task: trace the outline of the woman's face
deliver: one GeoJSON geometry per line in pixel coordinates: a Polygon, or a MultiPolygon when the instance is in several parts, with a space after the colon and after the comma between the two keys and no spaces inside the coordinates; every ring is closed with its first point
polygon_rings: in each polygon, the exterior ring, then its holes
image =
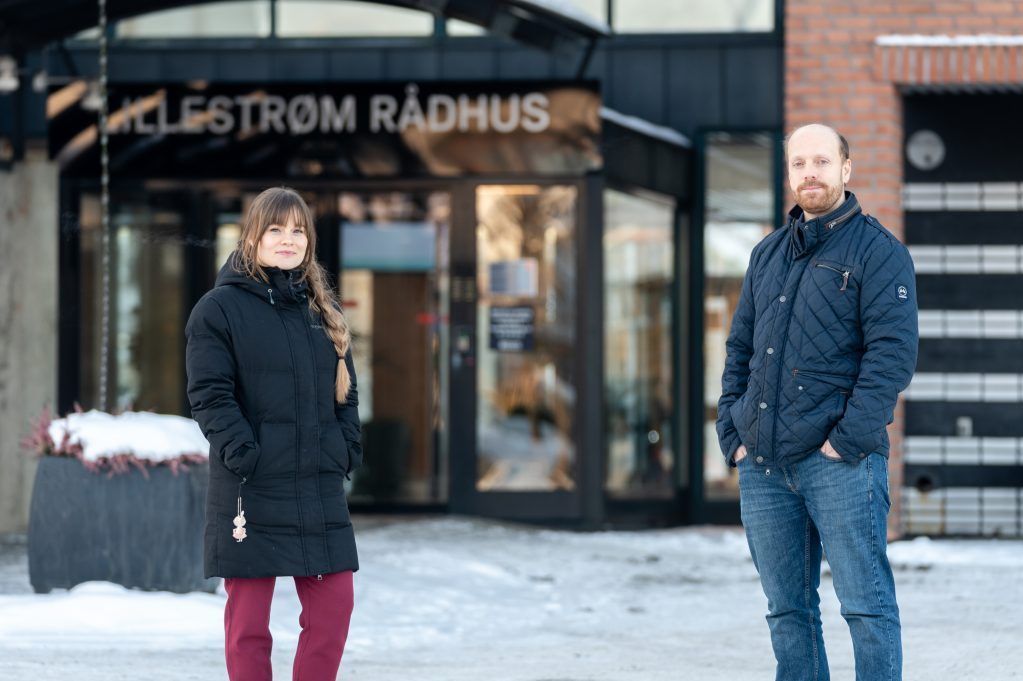
{"type": "Polygon", "coordinates": [[[285,270],[294,269],[302,263],[306,253],[308,242],[308,237],[305,226],[296,223],[294,215],[290,215],[286,225],[271,224],[263,234],[259,242],[256,256],[258,264],[264,267],[275,267],[285,270]]]}

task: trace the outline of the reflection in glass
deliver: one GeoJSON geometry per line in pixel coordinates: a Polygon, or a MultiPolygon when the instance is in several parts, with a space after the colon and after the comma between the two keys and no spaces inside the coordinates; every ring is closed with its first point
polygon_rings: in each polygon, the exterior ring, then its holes
{"type": "Polygon", "coordinates": [[[673,362],[672,357],[672,306],[671,287],[674,280],[673,205],[666,200],[607,191],[604,198],[605,210],[604,256],[605,260],[605,368],[606,436],[608,455],[606,484],[609,492],[621,496],[671,496],[674,491],[673,478],[675,437],[671,427],[673,362]]]}
{"type": "Polygon", "coordinates": [[[117,21],[115,25],[116,35],[121,38],[177,38],[200,37],[267,37],[270,33],[270,0],[243,0],[245,1],[213,2],[194,7],[184,7],[159,11],[117,21]]]}
{"type": "Polygon", "coordinates": [[[240,214],[219,214],[215,235],[215,260],[214,265],[217,273],[223,267],[231,253],[237,248],[241,235],[240,214]]]}
{"type": "Polygon", "coordinates": [[[374,2],[310,0],[279,0],[276,4],[276,31],[278,36],[287,37],[377,36],[429,36],[434,32],[434,16],[428,12],[400,7],[388,7],[374,2]]]}
{"type": "Polygon", "coordinates": [[[340,292],[346,316],[353,334],[353,354],[358,374],[359,409],[366,449],[374,454],[354,476],[353,499],[416,502],[443,501],[447,489],[445,459],[447,431],[447,321],[448,317],[447,258],[450,198],[447,193],[376,192],[372,193],[342,192],[336,199],[341,222],[341,263],[340,292]]]}
{"type": "Polygon", "coordinates": [[[184,391],[183,342],[182,326],[183,304],[180,294],[184,269],[183,220],[180,213],[153,203],[131,202],[114,203],[111,216],[110,309],[109,328],[110,347],[107,404],[99,404],[100,341],[102,332],[102,256],[98,202],[95,196],[86,194],[81,199],[82,314],[81,325],[81,402],[84,407],[118,411],[127,409],[154,410],[163,413],[180,413],[184,391]]]}
{"type": "MultiPolygon", "coordinates": [[[[607,23],[607,11],[608,7],[607,0],[571,0],[571,7],[566,5],[565,10],[578,15],[585,20],[591,19],[607,23]]],[[[455,19],[447,19],[445,23],[445,30],[448,36],[462,37],[487,35],[487,30],[475,24],[455,19]]],[[[570,3],[562,3],[567,5],[570,3]]]]}
{"type": "Polygon", "coordinates": [[[769,135],[716,133],[708,137],[706,151],[706,213],[704,237],[705,263],[704,330],[704,419],[704,469],[705,493],[708,498],[738,498],[738,482],[736,471],[726,465],[719,447],[715,426],[725,358],[725,345],[752,248],[773,229],[774,185],[772,172],[773,144],[769,135]]]}
{"type": "Polygon", "coordinates": [[[477,188],[477,246],[478,330],[477,489],[481,491],[516,490],[573,490],[576,483],[573,417],[576,401],[574,376],[575,324],[575,240],[576,188],[565,186],[506,185],[477,188]]]}
{"type": "Polygon", "coordinates": [[[766,32],[774,29],[775,0],[716,0],[712,3],[705,0],[613,0],[613,27],[616,32],[625,33],[736,32],[766,32]]]}

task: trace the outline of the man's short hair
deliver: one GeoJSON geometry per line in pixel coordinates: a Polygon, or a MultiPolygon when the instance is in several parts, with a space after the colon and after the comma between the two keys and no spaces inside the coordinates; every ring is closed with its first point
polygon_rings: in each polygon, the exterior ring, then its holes
{"type": "Polygon", "coordinates": [[[840,133],[832,127],[821,123],[808,123],[800,126],[792,130],[783,140],[783,146],[784,158],[787,163],[788,155],[788,144],[794,133],[806,127],[813,125],[819,125],[832,131],[837,136],[839,143],[840,158],[843,162],[850,158],[850,147],[847,139],[840,133]]]}

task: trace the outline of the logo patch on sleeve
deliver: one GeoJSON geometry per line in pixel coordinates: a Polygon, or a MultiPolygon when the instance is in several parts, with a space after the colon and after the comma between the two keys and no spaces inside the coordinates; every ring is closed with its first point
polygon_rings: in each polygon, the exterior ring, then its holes
{"type": "Polygon", "coordinates": [[[900,300],[908,300],[908,290],[906,286],[900,285],[897,288],[897,295],[900,300]]]}

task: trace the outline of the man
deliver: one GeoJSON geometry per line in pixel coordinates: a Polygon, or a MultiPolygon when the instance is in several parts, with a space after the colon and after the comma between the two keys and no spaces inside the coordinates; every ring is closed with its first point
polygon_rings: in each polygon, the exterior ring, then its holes
{"type": "Polygon", "coordinates": [[[822,634],[818,592],[823,547],[831,568],[835,590],[853,639],[857,681],[894,681],[902,678],[901,628],[892,572],[886,554],[886,519],[890,504],[887,473],[888,439],[885,427],[892,422],[898,393],[908,386],[916,363],[918,336],[914,270],[907,249],[874,218],[863,213],[854,195],[844,190],[852,171],[847,140],[831,128],[817,124],[797,128],[785,142],[788,181],[797,203],[785,228],[775,231],[754,248],[729,336],[717,427],[720,444],[729,465],[738,466],[742,522],[768,604],[768,622],[780,681],[821,681],[830,679],[822,634]]]}

